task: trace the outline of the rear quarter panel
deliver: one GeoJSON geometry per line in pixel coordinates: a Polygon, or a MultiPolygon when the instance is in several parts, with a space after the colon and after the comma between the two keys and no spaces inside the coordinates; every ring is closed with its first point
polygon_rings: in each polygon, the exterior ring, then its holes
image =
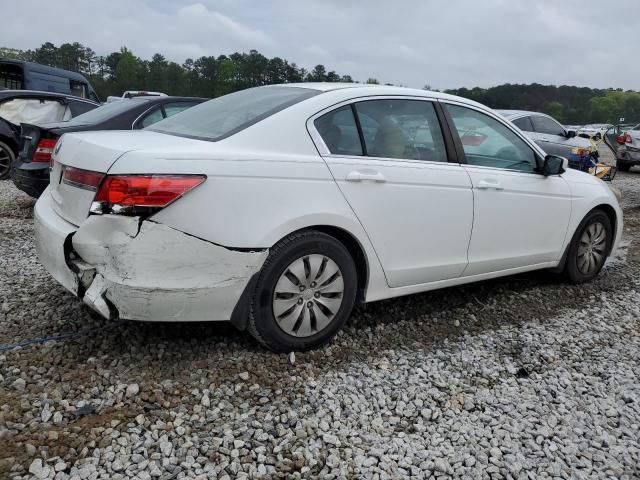
{"type": "Polygon", "coordinates": [[[268,249],[292,232],[315,226],[329,226],[341,228],[349,233],[358,241],[366,256],[369,276],[366,295],[374,293],[378,296],[388,289],[382,268],[367,235],[340,191],[323,159],[314,151],[304,154],[290,154],[231,150],[225,155],[218,149],[215,159],[202,157],[199,153],[182,153],[181,158],[161,154],[150,156],[148,152],[129,152],[112,167],[109,173],[142,173],[203,174],[208,177],[205,182],[151,218],[155,221],[222,246],[230,248],[255,249],[268,249]]]}

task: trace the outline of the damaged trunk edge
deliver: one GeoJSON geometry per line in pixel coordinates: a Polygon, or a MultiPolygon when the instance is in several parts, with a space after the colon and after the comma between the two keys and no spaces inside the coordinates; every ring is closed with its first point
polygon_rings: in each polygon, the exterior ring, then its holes
{"type": "Polygon", "coordinates": [[[248,303],[253,278],[262,266],[268,254],[268,249],[237,249],[223,246],[149,219],[111,215],[91,216],[74,232],[68,235],[64,243],[65,262],[77,279],[75,294],[105,318],[112,319],[175,321],[229,320],[240,329],[244,329],[246,309],[241,303],[248,303]]]}

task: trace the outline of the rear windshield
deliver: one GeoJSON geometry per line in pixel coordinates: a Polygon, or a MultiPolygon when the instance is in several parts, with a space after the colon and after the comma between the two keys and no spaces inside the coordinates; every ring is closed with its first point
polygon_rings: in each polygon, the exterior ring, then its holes
{"type": "Polygon", "coordinates": [[[179,114],[154,124],[149,130],[180,136],[211,141],[217,141],[232,135],[290,106],[320,93],[311,89],[295,87],[269,87],[253,88],[222,96],[195,106],[179,114]]]}
{"type": "Polygon", "coordinates": [[[77,116],[70,120],[69,119],[68,125],[89,125],[103,122],[114,117],[115,116],[137,107],[146,100],[133,100],[125,99],[123,100],[117,100],[103,105],[99,107],[77,116]]]}

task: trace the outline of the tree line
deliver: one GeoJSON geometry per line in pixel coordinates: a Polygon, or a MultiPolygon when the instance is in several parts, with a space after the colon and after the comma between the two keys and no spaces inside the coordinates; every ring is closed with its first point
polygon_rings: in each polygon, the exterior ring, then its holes
{"type": "MultiPolygon", "coordinates": [[[[88,78],[102,100],[111,95],[120,96],[124,90],[145,90],[166,92],[171,95],[215,97],[250,87],[270,84],[300,82],[355,82],[349,74],[340,74],[320,64],[310,70],[279,57],[268,58],[255,50],[216,56],[202,56],[196,59],[188,58],[181,64],[169,60],[158,52],[149,60],[139,58],[126,47],[106,55],[97,55],[92,49],[77,42],[57,45],[47,42],[32,50],[0,48],[0,58],[15,58],[80,72],[88,78]]],[[[534,83],[529,85],[507,84],[489,88],[463,88],[444,91],[480,102],[492,108],[540,111],[551,115],[564,123],[616,123],[622,116],[628,121],[640,121],[640,93],[618,89],[593,89],[585,87],[543,85],[534,83]]],[[[362,82],[378,84],[378,79],[370,78],[362,82]]]]}
{"type": "Polygon", "coordinates": [[[507,84],[485,89],[476,87],[472,89],[463,88],[445,91],[446,92],[474,100],[495,109],[508,109],[527,110],[541,112],[551,115],[562,123],[569,124],[604,123],[618,123],[620,118],[625,118],[625,122],[635,122],[640,123],[640,93],[635,91],[624,91],[620,89],[592,89],[587,87],[542,85],[534,83],[529,85],[513,84],[507,84]]]}
{"type": "MultiPolygon", "coordinates": [[[[253,49],[248,53],[234,53],[230,55],[205,56],[195,59],[188,58],[181,64],[168,60],[160,53],[154,54],[150,60],[141,59],[126,47],[105,56],[98,55],[90,48],[78,43],[66,43],[58,46],[48,42],[33,50],[23,50],[0,48],[0,58],[20,59],[79,72],[89,79],[102,100],[110,95],[120,96],[125,90],[144,90],[165,92],[171,95],[215,97],[246,88],[269,84],[303,82],[355,82],[350,75],[341,75],[332,70],[328,71],[324,65],[317,65],[311,71],[279,57],[268,58],[253,49]]],[[[367,83],[378,83],[376,79],[370,78],[367,83]]]]}

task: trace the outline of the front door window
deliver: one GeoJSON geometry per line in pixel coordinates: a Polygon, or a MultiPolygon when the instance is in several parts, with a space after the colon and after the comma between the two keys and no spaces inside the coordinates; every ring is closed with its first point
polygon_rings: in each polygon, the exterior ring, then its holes
{"type": "Polygon", "coordinates": [[[502,123],[486,114],[469,108],[452,105],[446,105],[462,144],[467,164],[527,172],[533,172],[537,170],[537,164],[536,155],[533,149],[512,130],[502,123]]]}

